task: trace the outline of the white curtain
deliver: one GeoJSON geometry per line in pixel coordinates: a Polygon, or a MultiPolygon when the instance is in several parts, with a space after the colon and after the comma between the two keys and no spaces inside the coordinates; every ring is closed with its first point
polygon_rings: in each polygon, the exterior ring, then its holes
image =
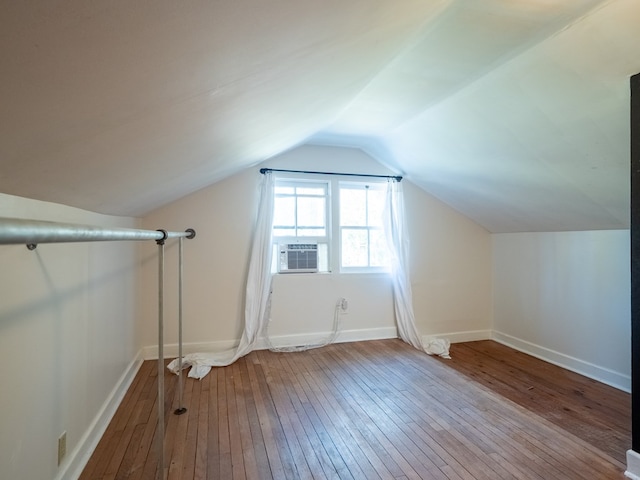
{"type": "MultiPolygon", "coordinates": [[[[197,353],[185,355],[183,359],[183,368],[191,367],[188,376],[194,378],[203,378],[214,366],[218,367],[229,365],[253,350],[268,320],[266,316],[272,281],[271,267],[272,255],[272,235],[274,203],[274,180],[271,172],[263,173],[257,221],[252,247],[246,286],[245,313],[244,317],[245,323],[244,330],[239,345],[234,349],[225,352],[215,353],[197,353]]],[[[178,359],[169,363],[168,368],[176,374],[178,369],[178,359]]]]}
{"type": "Polygon", "coordinates": [[[394,307],[399,335],[402,340],[420,350],[424,350],[421,337],[416,327],[412,299],[412,293],[409,275],[409,239],[404,219],[404,212],[403,193],[401,183],[395,179],[390,179],[388,183],[384,216],[384,226],[386,238],[391,254],[391,275],[394,298],[394,307]]]}

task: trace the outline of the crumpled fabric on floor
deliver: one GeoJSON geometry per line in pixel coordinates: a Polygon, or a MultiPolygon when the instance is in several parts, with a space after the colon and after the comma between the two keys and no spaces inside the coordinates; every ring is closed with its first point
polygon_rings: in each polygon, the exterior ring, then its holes
{"type": "Polygon", "coordinates": [[[448,339],[436,338],[431,338],[426,342],[425,347],[425,353],[432,355],[436,355],[446,359],[451,359],[449,354],[450,342],[448,339]]]}
{"type": "MultiPolygon", "coordinates": [[[[191,378],[201,379],[209,373],[212,367],[219,367],[226,366],[233,362],[234,351],[222,353],[196,353],[184,355],[182,361],[182,370],[191,367],[187,376],[191,378]]],[[[167,369],[176,375],[178,372],[179,364],[179,360],[177,357],[167,365],[167,369]]]]}

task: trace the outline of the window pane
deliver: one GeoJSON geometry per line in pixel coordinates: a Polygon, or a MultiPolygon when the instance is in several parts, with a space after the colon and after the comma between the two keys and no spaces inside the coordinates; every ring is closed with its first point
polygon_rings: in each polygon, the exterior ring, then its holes
{"type": "Polygon", "coordinates": [[[326,193],[326,188],[320,186],[316,187],[315,186],[313,187],[306,186],[302,187],[297,187],[296,192],[299,195],[309,195],[324,196],[326,193]]]}
{"type": "Polygon", "coordinates": [[[341,240],[342,262],[342,267],[366,267],[368,263],[367,254],[367,229],[353,229],[343,228],[341,231],[341,240]]]}
{"type": "Polygon", "coordinates": [[[280,226],[295,227],[295,201],[294,197],[276,197],[274,200],[274,226],[280,226]]]}
{"type": "Polygon", "coordinates": [[[279,194],[294,194],[295,192],[295,187],[291,186],[275,185],[274,190],[276,195],[279,194]]]}
{"type": "Polygon", "coordinates": [[[274,227],[273,234],[277,237],[287,236],[290,237],[296,236],[296,233],[295,228],[287,227],[274,227]]]}
{"type": "Polygon", "coordinates": [[[345,226],[366,226],[366,191],[363,189],[340,188],[340,225],[345,226]]]}
{"type": "Polygon", "coordinates": [[[370,189],[368,199],[368,225],[371,226],[382,227],[386,193],[384,190],[374,189],[370,189]]]}
{"type": "Polygon", "coordinates": [[[326,237],[326,228],[297,228],[297,237],[326,237]]]}
{"type": "Polygon", "coordinates": [[[325,272],[329,271],[329,266],[328,245],[325,243],[318,243],[318,271],[325,272]]]}
{"type": "Polygon", "coordinates": [[[299,227],[325,227],[325,201],[324,197],[298,197],[298,214],[297,223],[299,227]]]}
{"type": "Polygon", "coordinates": [[[376,229],[370,229],[370,266],[375,267],[388,267],[390,264],[390,256],[388,251],[384,233],[382,230],[376,229]]]}

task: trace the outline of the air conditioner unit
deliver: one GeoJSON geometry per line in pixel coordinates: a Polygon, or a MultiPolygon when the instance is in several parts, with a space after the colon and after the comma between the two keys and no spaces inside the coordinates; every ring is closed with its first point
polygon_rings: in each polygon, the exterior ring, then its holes
{"type": "Polygon", "coordinates": [[[318,271],[318,248],[317,243],[290,243],[279,245],[279,252],[278,273],[314,273],[318,271]]]}

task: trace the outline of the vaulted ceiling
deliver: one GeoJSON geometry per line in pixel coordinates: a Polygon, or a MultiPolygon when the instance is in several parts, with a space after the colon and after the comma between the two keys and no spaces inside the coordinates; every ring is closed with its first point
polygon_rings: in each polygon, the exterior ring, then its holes
{"type": "Polygon", "coordinates": [[[0,9],[0,192],[67,204],[102,213],[138,216],[304,142],[361,148],[386,165],[493,232],[579,230],[628,228],[629,219],[629,77],[640,71],[640,2],[636,0],[331,0],[205,0],[1,1],[0,9]]]}

